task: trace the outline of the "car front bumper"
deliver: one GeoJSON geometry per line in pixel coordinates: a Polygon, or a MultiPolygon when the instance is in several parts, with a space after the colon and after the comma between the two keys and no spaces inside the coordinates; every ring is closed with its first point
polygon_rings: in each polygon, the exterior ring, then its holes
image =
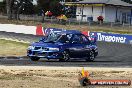
{"type": "Polygon", "coordinates": [[[27,56],[32,57],[46,58],[49,59],[57,59],[62,58],[62,52],[56,51],[39,51],[31,50],[27,50],[27,56]]]}

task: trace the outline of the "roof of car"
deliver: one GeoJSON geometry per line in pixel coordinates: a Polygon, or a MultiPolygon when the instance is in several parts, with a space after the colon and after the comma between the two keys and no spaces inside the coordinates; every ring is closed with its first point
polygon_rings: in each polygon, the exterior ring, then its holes
{"type": "Polygon", "coordinates": [[[60,33],[72,34],[81,34],[81,32],[77,30],[65,30],[67,31],[63,31],[60,33]]]}
{"type": "Polygon", "coordinates": [[[45,29],[45,34],[48,35],[51,33],[55,33],[64,34],[81,34],[81,32],[80,31],[75,29],[73,30],[68,30],[55,28],[49,28],[45,29]]]}
{"type": "Polygon", "coordinates": [[[53,33],[62,34],[81,34],[81,32],[77,30],[62,30],[60,31],[52,31],[53,33]]]}

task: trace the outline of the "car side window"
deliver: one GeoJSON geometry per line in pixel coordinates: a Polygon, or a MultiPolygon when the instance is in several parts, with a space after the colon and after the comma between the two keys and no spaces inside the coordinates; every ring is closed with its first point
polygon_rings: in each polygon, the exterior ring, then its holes
{"type": "Polygon", "coordinates": [[[64,43],[66,43],[70,42],[72,35],[70,34],[63,34],[59,37],[58,42],[64,43]]]}
{"type": "Polygon", "coordinates": [[[74,35],[73,40],[72,38],[72,42],[81,43],[81,36],[79,35],[74,35]]]}
{"type": "Polygon", "coordinates": [[[82,43],[89,43],[90,41],[85,37],[87,36],[81,35],[82,41],[82,43]]]}
{"type": "Polygon", "coordinates": [[[72,34],[68,34],[67,37],[69,41],[70,41],[73,35],[72,34]]]}

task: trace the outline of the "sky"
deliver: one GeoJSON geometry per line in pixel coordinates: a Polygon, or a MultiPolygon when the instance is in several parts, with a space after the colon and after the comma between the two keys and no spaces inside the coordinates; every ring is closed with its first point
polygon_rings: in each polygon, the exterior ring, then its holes
{"type": "Polygon", "coordinates": [[[36,5],[37,3],[37,1],[35,0],[33,0],[33,4],[36,5]]]}

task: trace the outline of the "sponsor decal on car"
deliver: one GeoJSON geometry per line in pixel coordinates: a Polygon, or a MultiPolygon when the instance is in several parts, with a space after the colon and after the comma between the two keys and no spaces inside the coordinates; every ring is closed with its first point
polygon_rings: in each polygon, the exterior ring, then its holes
{"type": "Polygon", "coordinates": [[[94,40],[96,39],[97,41],[97,34],[95,33],[90,32],[89,35],[90,36],[89,39],[93,41],[94,40]]]}
{"type": "Polygon", "coordinates": [[[61,32],[62,30],[63,29],[51,28],[46,28],[48,29],[44,29],[45,36],[46,35],[47,35],[54,32],[54,33],[57,32],[61,32]]]}

